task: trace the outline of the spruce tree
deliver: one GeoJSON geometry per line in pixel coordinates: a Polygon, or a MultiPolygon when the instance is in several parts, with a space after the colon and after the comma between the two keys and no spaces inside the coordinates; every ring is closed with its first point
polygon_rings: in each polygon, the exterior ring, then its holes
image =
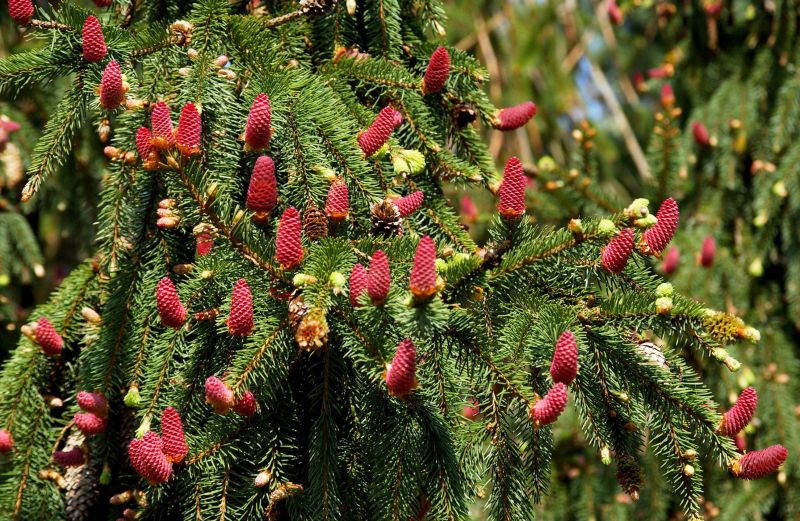
{"type": "Polygon", "coordinates": [[[22,199],[34,201],[72,148],[77,131],[108,117],[112,136],[98,209],[96,253],[68,275],[47,304],[38,308],[0,378],[1,513],[11,519],[466,519],[472,501],[483,498],[489,519],[529,519],[550,487],[554,429],[566,408],[580,418],[587,444],[607,462],[615,461],[625,493],[639,496],[642,459],[651,450],[688,517],[701,517],[704,467],[696,461],[702,453],[743,480],[773,474],[788,456],[780,444],[741,456],[731,438],[754,414],[750,395],[725,414],[697,373],[677,352],[714,356],[732,370],[740,364],[723,350],[727,343],[757,340],[758,332],[733,315],[711,310],[672,289],[648,265],[680,231],[677,205],[667,194],[651,209],[644,199],[613,206],[604,217],[575,218],[564,229],[539,225],[526,215],[526,172],[514,156],[497,170],[473,122],[499,132],[523,127],[537,111],[531,102],[498,110],[483,91],[489,75],[470,55],[435,43],[445,26],[439,2],[299,2],[97,2],[92,11],[65,1],[46,11],[25,0],[11,0],[9,15],[48,45],[0,61],[0,89],[13,91],[68,75],[71,84],[37,144],[22,199]],[[467,187],[487,189],[498,197],[485,242],[475,243],[443,193],[467,187]]]}

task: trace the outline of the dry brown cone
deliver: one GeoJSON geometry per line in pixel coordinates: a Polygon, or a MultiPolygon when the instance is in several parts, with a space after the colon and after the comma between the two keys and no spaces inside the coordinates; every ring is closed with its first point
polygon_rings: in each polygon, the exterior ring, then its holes
{"type": "Polygon", "coordinates": [[[635,501],[639,499],[639,491],[643,480],[642,470],[635,458],[629,455],[621,455],[618,460],[616,477],[621,487],[630,498],[635,501]]]}
{"type": "Polygon", "coordinates": [[[305,315],[308,313],[308,308],[305,303],[302,294],[300,293],[293,296],[289,303],[288,312],[289,323],[292,331],[296,331],[305,315]]]}
{"type": "Polygon", "coordinates": [[[324,310],[319,308],[314,308],[303,317],[295,331],[295,339],[299,346],[307,351],[311,351],[319,349],[323,347],[327,344],[329,329],[324,310]]]}
{"type": "Polygon", "coordinates": [[[328,233],[328,219],[324,211],[322,210],[312,201],[306,208],[303,224],[304,232],[306,236],[309,240],[314,241],[327,237],[328,233]]]}
{"type": "MultiPolygon", "coordinates": [[[[92,510],[98,499],[98,478],[97,467],[91,459],[86,464],[76,467],[68,467],[64,473],[66,508],[66,517],[68,521],[88,521],[92,519],[92,510]]],[[[63,451],[82,446],[85,441],[84,435],[76,430],[67,438],[63,451]]]]}
{"type": "Polygon", "coordinates": [[[399,210],[396,205],[389,201],[382,201],[373,205],[371,209],[371,222],[372,224],[370,234],[382,237],[389,237],[402,234],[402,218],[399,210]]]}

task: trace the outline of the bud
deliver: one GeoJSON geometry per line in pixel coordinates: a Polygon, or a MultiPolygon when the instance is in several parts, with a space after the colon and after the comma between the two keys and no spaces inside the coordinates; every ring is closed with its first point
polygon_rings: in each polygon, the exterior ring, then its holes
{"type": "Polygon", "coordinates": [[[639,198],[633,201],[624,211],[624,213],[628,218],[633,219],[638,219],[649,215],[649,199],[639,198]]]}
{"type": "Polygon", "coordinates": [[[333,271],[329,276],[329,284],[334,288],[342,288],[346,283],[346,279],[345,275],[337,271],[333,271]]]}
{"type": "Polygon", "coordinates": [[[132,385],[129,389],[124,398],[124,404],[129,407],[134,408],[138,408],[141,403],[141,395],[140,397],[138,386],[132,385]]]}
{"type": "Polygon", "coordinates": [[[772,190],[773,194],[781,198],[786,198],[789,194],[786,184],[783,180],[779,180],[772,186],[772,190]]]}
{"type": "Polygon", "coordinates": [[[672,311],[673,305],[673,300],[669,297],[660,297],[656,299],[656,310],[659,315],[664,315],[668,314],[672,311]]]}
{"type": "Polygon", "coordinates": [[[692,465],[688,464],[684,466],[683,471],[684,475],[688,477],[693,477],[695,474],[695,469],[692,465]]]}
{"type": "Polygon", "coordinates": [[[611,237],[615,235],[617,231],[616,225],[612,221],[608,219],[602,219],[598,224],[597,230],[599,235],[603,237],[611,237]]]}
{"type": "Polygon", "coordinates": [[[580,219],[571,219],[568,224],[568,228],[573,234],[578,235],[582,235],[584,231],[583,228],[582,223],[580,219]]]}
{"type": "Polygon", "coordinates": [[[611,464],[611,455],[610,450],[607,446],[603,446],[600,451],[600,455],[602,463],[607,466],[611,464]]]}
{"type": "Polygon", "coordinates": [[[673,293],[673,288],[672,284],[668,283],[661,283],[656,289],[656,297],[672,297],[673,293]]]}
{"type": "Polygon", "coordinates": [[[396,173],[400,175],[413,175],[421,173],[424,169],[426,164],[425,158],[423,154],[417,150],[400,149],[398,150],[392,150],[391,157],[393,167],[396,173]]]}
{"type": "Polygon", "coordinates": [[[346,0],[346,6],[347,12],[350,17],[355,16],[357,7],[357,3],[356,0],[346,0]]]}
{"type": "Polygon", "coordinates": [[[95,325],[99,324],[103,321],[100,316],[96,311],[89,307],[85,306],[81,309],[81,314],[84,319],[91,324],[95,325]]]}
{"type": "Polygon", "coordinates": [[[271,482],[273,477],[271,472],[265,469],[260,472],[256,477],[254,481],[254,485],[258,488],[262,488],[266,486],[271,482]]]}
{"type": "Polygon", "coordinates": [[[317,278],[315,276],[303,273],[298,273],[294,275],[292,280],[294,287],[301,287],[313,284],[317,282],[317,278]]]}

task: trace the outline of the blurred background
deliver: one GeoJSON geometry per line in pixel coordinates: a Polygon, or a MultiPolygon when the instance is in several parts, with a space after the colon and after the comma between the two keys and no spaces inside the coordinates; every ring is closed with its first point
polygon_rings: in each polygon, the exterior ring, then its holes
{"type": "MultiPolygon", "coordinates": [[[[715,308],[735,313],[761,331],[761,342],[738,344],[718,360],[677,345],[653,345],[653,350],[680,352],[696,367],[722,404],[731,404],[742,388],[753,384],[761,396],[757,418],[737,442],[742,450],[782,443],[792,455],[780,474],[758,482],[733,481],[702,453],[686,472],[706,472],[705,518],[731,520],[800,519],[798,357],[800,353],[800,78],[797,34],[800,0],[563,0],[452,0],[444,3],[448,13],[447,44],[474,53],[490,71],[489,94],[498,107],[534,99],[539,113],[529,125],[514,132],[484,132],[498,166],[514,154],[522,160],[529,178],[529,214],[542,224],[562,226],[583,215],[607,215],[621,210],[637,197],[649,198],[653,213],[664,198],[674,196],[681,206],[681,226],[672,248],[652,266],[680,290],[715,308]]],[[[103,122],[76,135],[73,153],[33,200],[21,204],[25,180],[40,167],[29,160],[64,84],[32,86],[15,99],[0,89],[0,356],[13,346],[26,316],[75,264],[91,254],[95,205],[106,162],[102,151],[111,131],[103,122]]],[[[640,465],[605,466],[602,449],[588,445],[581,426],[575,419],[560,422],[556,434],[559,440],[550,493],[537,511],[537,520],[684,519],[681,506],[663,487],[654,457],[643,453],[640,465]]],[[[452,202],[461,208],[464,223],[479,240],[495,200],[487,190],[452,191],[452,202]]],[[[23,38],[0,1],[0,56],[21,52],[42,42],[23,38]]],[[[469,121],[471,108],[463,105],[454,116],[469,121]]],[[[481,519],[480,504],[475,504],[475,519],[481,519]]]]}

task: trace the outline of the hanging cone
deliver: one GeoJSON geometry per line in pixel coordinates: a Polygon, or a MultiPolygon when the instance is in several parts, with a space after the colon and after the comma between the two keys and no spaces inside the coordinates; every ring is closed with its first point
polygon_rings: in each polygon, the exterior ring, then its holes
{"type": "Polygon", "coordinates": [[[279,264],[285,269],[291,269],[300,264],[304,257],[304,253],[301,241],[301,223],[298,211],[294,208],[290,206],[282,215],[279,223],[276,240],[276,250],[275,257],[279,264]]]}
{"type": "Polygon", "coordinates": [[[128,449],[129,458],[132,466],[142,477],[152,485],[155,485],[166,482],[170,477],[172,473],[172,465],[167,459],[163,451],[164,447],[164,443],[160,437],[152,431],[147,431],[141,439],[135,438],[130,442],[128,449]]]}
{"type": "Polygon", "coordinates": [[[326,215],[333,221],[340,221],[348,218],[349,208],[349,196],[347,186],[343,178],[339,177],[331,184],[328,193],[325,208],[326,215]]]}
{"type": "Polygon", "coordinates": [[[105,419],[93,413],[86,412],[84,413],[77,413],[74,417],[75,426],[87,437],[94,436],[103,432],[106,430],[107,423],[105,419]]]}
{"type": "Polygon", "coordinates": [[[424,199],[424,193],[421,191],[417,191],[393,201],[393,203],[398,209],[401,217],[406,217],[416,211],[421,205],[424,199]]]}
{"type": "Polygon", "coordinates": [[[663,251],[671,240],[679,224],[679,209],[677,204],[673,198],[668,198],[661,205],[656,215],[657,221],[655,225],[646,230],[643,234],[643,239],[647,247],[647,252],[657,254],[663,251]]]}
{"type": "Polygon", "coordinates": [[[750,423],[756,410],[758,403],[758,398],[756,390],[752,387],[748,387],[742,391],[733,407],[724,414],[717,431],[726,436],[734,437],[750,423]]]}
{"type": "Polygon", "coordinates": [[[108,413],[109,407],[108,401],[101,393],[84,391],[80,391],[77,395],[76,402],[81,410],[95,414],[102,417],[106,417],[108,413]]]}
{"type": "Polygon", "coordinates": [[[537,106],[532,102],[528,101],[517,105],[500,110],[493,119],[492,122],[494,128],[503,131],[507,131],[514,130],[523,126],[532,118],[537,114],[537,106]]]}
{"type": "Polygon", "coordinates": [[[384,145],[393,131],[402,121],[402,117],[399,112],[389,106],[383,108],[369,128],[358,136],[358,141],[365,157],[369,158],[384,145]]]}
{"type": "Polygon", "coordinates": [[[556,383],[547,394],[545,397],[537,401],[532,407],[530,413],[538,426],[546,425],[554,422],[566,408],[567,400],[567,388],[565,384],[561,383],[556,383]]]}
{"type": "Polygon", "coordinates": [[[420,241],[417,248],[410,276],[410,289],[415,299],[422,301],[429,299],[436,293],[436,245],[429,236],[425,236],[420,241]]]}
{"type": "Polygon", "coordinates": [[[61,336],[57,333],[55,329],[47,318],[41,317],[38,321],[35,333],[35,339],[46,355],[55,355],[60,353],[63,347],[63,341],[61,336]]]}
{"type": "Polygon", "coordinates": [[[633,231],[630,227],[620,231],[618,235],[609,242],[607,246],[603,249],[601,256],[601,261],[604,268],[613,273],[620,273],[625,267],[633,249],[633,231]]]}
{"type": "Polygon", "coordinates": [[[180,415],[176,409],[170,406],[164,409],[161,419],[161,428],[163,443],[163,452],[167,460],[171,463],[180,463],[188,453],[189,449],[186,440],[180,415]]]}
{"type": "Polygon", "coordinates": [[[107,65],[103,73],[99,89],[99,97],[101,106],[108,110],[116,109],[125,99],[122,76],[120,66],[118,60],[112,60],[107,65]]]}
{"type": "Polygon", "coordinates": [[[356,264],[352,269],[349,280],[349,298],[351,305],[355,308],[360,306],[358,299],[361,294],[365,291],[367,291],[368,279],[367,270],[360,264],[356,264]]]}
{"type": "Polygon", "coordinates": [[[707,235],[704,239],[702,244],[700,253],[698,256],[698,261],[700,265],[706,268],[712,267],[715,259],[716,247],[716,243],[712,235],[707,235]]]}
{"type": "Polygon", "coordinates": [[[82,46],[84,59],[89,62],[97,62],[103,59],[107,53],[107,49],[101,27],[97,18],[93,16],[88,16],[85,22],[82,31],[82,46]]]}
{"type": "Polygon", "coordinates": [[[205,382],[205,394],[206,402],[212,405],[215,412],[219,414],[225,414],[234,405],[234,395],[230,388],[221,380],[215,376],[209,376],[205,382]]]}
{"type": "Polygon", "coordinates": [[[678,248],[674,246],[671,246],[664,257],[662,264],[662,270],[664,274],[669,275],[673,274],[677,269],[679,264],[680,258],[680,253],[678,248]]]}
{"type": "Polygon", "coordinates": [[[774,445],[765,449],[749,452],[732,464],[731,469],[734,475],[742,479],[751,480],[760,479],[769,475],[776,471],[784,462],[788,455],[787,449],[781,445],[774,445]]]}
{"type": "Polygon", "coordinates": [[[248,336],[252,331],[254,326],[253,319],[253,308],[251,292],[247,282],[243,279],[239,279],[234,286],[232,294],[229,317],[226,322],[230,334],[236,336],[248,336]]]}
{"type": "Polygon", "coordinates": [[[176,328],[181,328],[187,317],[187,313],[184,307],[181,303],[176,289],[173,283],[168,277],[163,277],[159,283],[156,293],[157,309],[163,325],[167,327],[176,328]]]}
{"type": "Polygon", "coordinates": [[[234,412],[242,416],[249,417],[253,416],[257,409],[257,402],[254,394],[250,391],[246,391],[242,396],[237,399],[233,407],[234,412]]]}
{"type": "Polygon", "coordinates": [[[513,156],[506,164],[504,171],[504,175],[499,190],[499,199],[497,207],[503,218],[513,221],[521,217],[525,212],[525,178],[520,160],[513,156]]]}
{"type": "Polygon", "coordinates": [[[411,391],[417,387],[416,372],[416,347],[408,337],[400,342],[391,364],[387,367],[385,378],[390,396],[401,397],[407,396],[411,391]]]}
{"type": "Polygon", "coordinates": [[[244,139],[247,148],[253,151],[259,151],[269,147],[271,136],[271,110],[269,98],[265,93],[259,93],[250,108],[244,135],[244,139]]]}
{"type": "Polygon", "coordinates": [[[561,334],[556,344],[551,364],[550,373],[552,378],[555,383],[561,383],[568,385],[576,378],[578,369],[578,348],[576,340],[572,332],[568,330],[561,334]]]}
{"type": "Polygon", "coordinates": [[[423,95],[440,92],[443,88],[449,74],[450,64],[450,56],[447,50],[443,47],[438,47],[432,54],[424,75],[422,85],[422,91],[423,95]]]}
{"type": "Polygon", "coordinates": [[[189,157],[201,153],[201,140],[202,126],[201,117],[194,103],[189,102],[183,108],[179,120],[176,142],[178,149],[184,157],[189,157]]]}
{"type": "Polygon", "coordinates": [[[371,259],[368,273],[367,288],[370,298],[375,305],[383,305],[388,297],[391,281],[391,273],[388,259],[382,250],[376,250],[373,254],[371,259]]]}

